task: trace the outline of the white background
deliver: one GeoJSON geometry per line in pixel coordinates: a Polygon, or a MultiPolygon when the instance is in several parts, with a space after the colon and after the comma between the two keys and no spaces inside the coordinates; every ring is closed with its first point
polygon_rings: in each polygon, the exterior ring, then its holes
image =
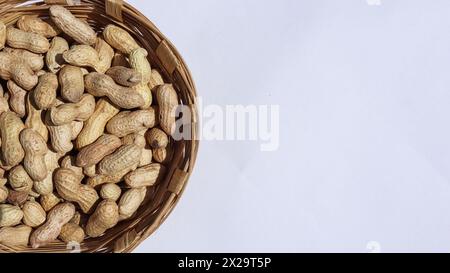
{"type": "Polygon", "coordinates": [[[152,1],[130,0],[132,4],[149,17],[178,48],[190,67],[205,104],[279,104],[281,111],[280,149],[276,152],[262,153],[258,142],[202,142],[195,172],[181,201],[166,223],[149,239],[138,248],[136,252],[368,252],[373,247],[384,252],[423,252],[450,251],[450,2],[446,0],[381,0],[381,5],[369,5],[367,0],[178,0],[152,1]]]}

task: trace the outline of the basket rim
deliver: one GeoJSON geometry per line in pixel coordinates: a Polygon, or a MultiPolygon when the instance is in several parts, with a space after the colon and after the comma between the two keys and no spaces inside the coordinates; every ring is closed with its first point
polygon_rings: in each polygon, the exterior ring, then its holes
{"type": "MultiPolygon", "coordinates": [[[[82,14],[97,8],[103,9],[106,15],[113,4],[113,10],[117,11],[118,6],[120,14],[113,15],[110,21],[120,26],[126,27],[126,20],[137,20],[155,36],[155,40],[159,43],[155,51],[159,63],[158,68],[164,71],[173,84],[178,77],[183,82],[187,91],[184,99],[179,98],[186,104],[191,107],[193,118],[191,122],[192,134],[192,140],[183,140],[175,146],[181,145],[180,161],[170,165],[174,169],[171,177],[166,177],[168,187],[162,195],[167,195],[164,201],[152,224],[145,225],[143,229],[136,231],[139,218],[129,225],[134,228],[120,230],[112,240],[104,243],[92,251],[88,249],[81,249],[85,252],[130,252],[136,249],[142,242],[153,234],[165,221],[172,213],[186,189],[196,163],[200,142],[196,135],[199,130],[197,103],[197,90],[190,69],[176,47],[170,41],[154,24],[151,20],[130,4],[124,1],[110,0],[81,0],[79,5],[64,5],[70,10],[82,14]],[[159,57],[157,52],[161,47],[161,53],[159,57]],[[174,60],[176,65],[172,67],[174,60]],[[176,163],[181,166],[175,166],[176,163]]],[[[8,24],[16,21],[21,14],[38,13],[47,10],[51,4],[62,4],[72,0],[48,0],[44,1],[20,0],[0,0],[0,14],[7,14],[12,16],[0,19],[8,24]]],[[[70,252],[70,248],[65,251],[53,248],[51,243],[48,248],[35,250],[9,247],[0,244],[0,252],[54,252],[70,252]]],[[[178,86],[178,94],[182,87],[178,86]]],[[[82,17],[78,13],[76,17],[82,17]]]]}

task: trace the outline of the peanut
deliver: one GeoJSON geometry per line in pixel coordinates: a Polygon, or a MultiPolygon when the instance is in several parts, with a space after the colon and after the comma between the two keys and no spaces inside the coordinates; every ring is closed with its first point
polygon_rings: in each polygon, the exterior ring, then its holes
{"type": "Polygon", "coordinates": [[[131,88],[135,91],[135,92],[141,95],[141,96],[144,100],[144,105],[139,108],[141,109],[146,109],[150,108],[153,102],[153,96],[151,90],[148,86],[148,84],[141,83],[131,88]]]}
{"type": "Polygon", "coordinates": [[[165,164],[169,162],[172,158],[173,154],[173,149],[170,144],[166,148],[154,149],[153,152],[153,157],[154,161],[159,162],[157,163],[165,164]]]}
{"type": "Polygon", "coordinates": [[[58,205],[61,201],[55,194],[51,193],[50,194],[44,195],[42,195],[40,199],[40,203],[43,209],[47,212],[48,212],[53,209],[56,205],[58,205]]]}
{"type": "Polygon", "coordinates": [[[61,168],[56,171],[54,177],[55,184],[57,191],[61,197],[67,201],[74,202],[78,203],[84,213],[90,212],[96,202],[99,198],[97,192],[91,187],[86,185],[82,185],[80,177],[72,170],[70,169],[61,168]]]}
{"type": "Polygon", "coordinates": [[[18,225],[22,220],[23,216],[23,213],[21,209],[17,206],[2,204],[4,205],[0,205],[0,227],[10,227],[18,225]]]}
{"type": "Polygon", "coordinates": [[[4,48],[6,44],[6,40],[7,32],[6,25],[2,22],[0,20],[0,50],[4,48]]]}
{"type": "Polygon", "coordinates": [[[58,126],[71,123],[74,121],[85,121],[90,118],[93,113],[95,109],[96,104],[95,99],[92,95],[84,94],[79,103],[74,103],[64,104],[57,107],[52,108],[49,113],[50,120],[54,125],[58,126]]]}
{"type": "Polygon", "coordinates": [[[9,183],[13,190],[18,191],[26,192],[29,193],[33,187],[33,182],[31,178],[22,165],[19,165],[10,170],[8,178],[9,178],[9,183]]]}
{"type": "Polygon", "coordinates": [[[76,140],[78,136],[81,132],[84,126],[84,122],[80,121],[74,121],[71,123],[72,129],[72,140],[76,140]]]}
{"type": "Polygon", "coordinates": [[[73,149],[72,136],[72,124],[70,123],[58,126],[54,125],[50,120],[49,115],[46,115],[46,121],[47,127],[50,135],[51,145],[55,152],[64,154],[69,152],[73,149]]]}
{"type": "Polygon", "coordinates": [[[10,204],[17,206],[22,206],[27,200],[29,196],[29,193],[25,192],[19,191],[10,190],[8,195],[7,202],[10,204]]]}
{"type": "Polygon", "coordinates": [[[100,163],[98,168],[100,174],[109,175],[113,175],[121,172],[128,169],[133,166],[137,166],[140,161],[142,149],[136,145],[133,144],[129,145],[125,145],[121,147],[114,153],[110,155],[105,157],[100,163]]]}
{"type": "Polygon", "coordinates": [[[105,129],[107,122],[116,115],[120,111],[117,107],[113,105],[107,100],[101,99],[97,104],[96,108],[94,112],[88,120],[86,121],[83,129],[79,135],[76,141],[76,148],[81,149],[89,145],[96,141],[103,133],[105,129]]]}
{"type": "Polygon", "coordinates": [[[48,151],[47,145],[45,141],[41,135],[35,131],[31,129],[26,129],[21,132],[20,137],[20,141],[25,152],[24,163],[24,167],[27,172],[33,180],[38,181],[45,179],[47,176],[47,170],[44,158],[48,151]]]}
{"type": "Polygon", "coordinates": [[[154,128],[147,132],[146,136],[147,142],[151,147],[155,149],[166,148],[169,142],[169,139],[165,132],[158,128],[154,128]]]}
{"type": "Polygon", "coordinates": [[[152,149],[145,147],[142,152],[141,158],[138,167],[142,167],[148,165],[152,163],[153,156],[153,152],[152,149]]]}
{"type": "Polygon", "coordinates": [[[86,176],[91,177],[95,177],[97,175],[96,166],[97,165],[90,165],[92,166],[88,166],[83,168],[83,172],[86,176]]]}
{"type": "Polygon", "coordinates": [[[47,38],[51,38],[60,34],[60,30],[48,23],[44,21],[36,16],[24,15],[17,22],[17,24],[18,28],[24,31],[39,34],[47,38]]]}
{"type": "Polygon", "coordinates": [[[86,234],[93,238],[99,237],[109,229],[117,225],[119,221],[119,209],[117,204],[113,201],[107,200],[103,200],[98,206],[95,212],[91,216],[88,221],[86,228],[86,234]]]}
{"type": "Polygon", "coordinates": [[[38,83],[38,78],[33,71],[29,65],[19,58],[9,53],[0,52],[0,77],[5,80],[9,80],[11,79],[15,81],[15,83],[26,90],[30,90],[35,87],[38,83]]]}
{"type": "Polygon", "coordinates": [[[152,186],[164,175],[165,171],[165,167],[157,163],[139,168],[125,176],[125,181],[128,186],[132,188],[148,187],[152,186]]]}
{"type": "Polygon", "coordinates": [[[123,145],[134,144],[143,149],[146,147],[146,140],[143,134],[145,134],[145,130],[144,133],[139,132],[128,135],[122,138],[122,143],[123,145]]]}
{"type": "Polygon", "coordinates": [[[83,242],[85,237],[85,233],[84,231],[79,225],[69,222],[62,227],[61,232],[59,236],[60,239],[66,243],[72,243],[74,242],[79,244],[83,242]]]}
{"type": "Polygon", "coordinates": [[[119,173],[114,174],[110,175],[102,175],[102,174],[91,177],[88,179],[86,184],[94,188],[95,188],[101,185],[108,184],[113,184],[121,182],[126,174],[133,170],[137,168],[136,164],[129,167],[129,168],[125,169],[119,173]]]}
{"type": "Polygon", "coordinates": [[[118,84],[124,86],[128,87],[132,87],[137,85],[142,82],[142,75],[138,72],[133,69],[124,67],[122,66],[116,66],[111,68],[105,73],[109,76],[118,84]]]}
{"type": "Polygon", "coordinates": [[[77,157],[76,164],[77,166],[84,167],[92,166],[97,164],[105,157],[113,153],[117,149],[121,146],[121,140],[117,137],[113,135],[103,135],[97,140],[93,143],[83,148],[79,153],[77,157]]]}
{"type": "Polygon", "coordinates": [[[128,68],[130,67],[127,57],[123,54],[119,52],[116,52],[113,58],[112,63],[112,67],[120,66],[128,68]]]}
{"type": "Polygon", "coordinates": [[[129,54],[140,47],[134,39],[128,32],[121,28],[110,24],[104,29],[103,34],[105,40],[109,44],[114,48],[125,54],[129,54]]]}
{"type": "Polygon", "coordinates": [[[27,201],[23,206],[23,212],[24,214],[23,221],[26,225],[34,228],[39,226],[45,222],[46,218],[46,213],[40,204],[34,201],[27,201]]]}
{"type": "Polygon", "coordinates": [[[97,97],[108,97],[113,103],[122,108],[127,109],[131,109],[141,107],[145,104],[143,97],[132,89],[124,87],[117,85],[111,77],[107,75],[93,72],[85,76],[85,85],[87,92],[97,97]]]}
{"type": "Polygon", "coordinates": [[[44,225],[43,225],[33,232],[30,239],[31,246],[34,248],[37,248],[50,242],[55,241],[61,232],[62,227],[70,221],[73,217],[75,213],[75,206],[70,203],[64,203],[58,205],[51,210],[48,215],[47,220],[44,225]]]}
{"type": "Polygon", "coordinates": [[[0,186],[0,203],[4,203],[7,199],[9,194],[9,189],[4,186],[0,186]]]}
{"type": "Polygon", "coordinates": [[[7,43],[10,47],[20,49],[25,49],[38,54],[46,53],[50,49],[50,44],[46,38],[42,35],[24,31],[10,26],[7,30],[7,43]]]}
{"type": "Polygon", "coordinates": [[[97,71],[101,70],[98,67],[100,61],[99,56],[96,50],[90,46],[86,45],[74,45],[67,51],[63,53],[63,57],[66,62],[72,65],[80,67],[88,67],[93,68],[97,71]]]}
{"type": "Polygon", "coordinates": [[[158,70],[154,69],[152,69],[151,74],[150,80],[148,84],[150,89],[153,91],[156,88],[162,85],[164,85],[164,81],[161,75],[158,70]]]}
{"type": "Polygon", "coordinates": [[[76,212],[74,216],[71,220],[70,223],[78,225],[80,225],[81,221],[81,214],[78,212],[76,212]]]}
{"type": "Polygon", "coordinates": [[[50,16],[56,26],[80,44],[91,45],[95,44],[97,37],[95,31],[85,22],[75,17],[70,11],[63,7],[58,5],[54,5],[50,7],[50,16]]]}
{"type": "Polygon", "coordinates": [[[49,137],[49,135],[48,130],[42,118],[42,110],[37,109],[37,107],[34,103],[32,99],[33,94],[32,96],[33,91],[28,94],[28,95],[26,99],[26,110],[28,115],[26,119],[25,124],[26,127],[34,130],[40,134],[46,142],[48,141],[49,137]]]}
{"type": "Polygon", "coordinates": [[[122,112],[117,115],[109,121],[106,127],[107,132],[119,137],[123,137],[146,129],[154,127],[156,124],[156,114],[154,109],[150,108],[151,109],[131,112],[122,112]]]}
{"type": "Polygon", "coordinates": [[[147,192],[147,188],[143,187],[141,188],[134,188],[127,191],[123,194],[119,202],[119,211],[120,217],[118,218],[122,221],[130,218],[134,215],[145,199],[147,192]]]}
{"type": "Polygon", "coordinates": [[[46,110],[52,107],[56,102],[56,98],[57,90],[59,85],[57,76],[51,73],[47,73],[39,77],[39,82],[35,89],[33,93],[33,98],[34,102],[38,109],[42,110],[46,110]]]}
{"type": "Polygon", "coordinates": [[[75,165],[75,163],[76,159],[72,156],[65,156],[61,162],[61,168],[69,169],[73,171],[79,178],[81,180],[84,178],[83,169],[75,165]]]}
{"type": "Polygon", "coordinates": [[[10,95],[9,98],[9,104],[11,108],[12,112],[13,111],[21,118],[25,117],[26,113],[25,100],[27,95],[27,91],[22,88],[15,83],[14,81],[10,80],[7,83],[8,90],[10,95]]]}
{"type": "Polygon", "coordinates": [[[61,70],[59,74],[59,80],[61,87],[61,94],[64,99],[70,102],[74,103],[78,103],[81,99],[84,92],[84,77],[81,68],[69,65],[65,65],[61,70]]]}
{"type": "Polygon", "coordinates": [[[19,247],[17,246],[25,247],[28,245],[29,239],[32,229],[31,227],[23,225],[19,225],[21,226],[13,227],[5,227],[0,229],[0,244],[2,244],[11,247],[19,247]]]}
{"type": "Polygon", "coordinates": [[[110,200],[115,202],[120,198],[122,191],[120,187],[115,184],[106,184],[104,185],[103,185],[100,192],[100,196],[105,200],[110,200]]]}
{"type": "Polygon", "coordinates": [[[97,65],[96,65],[98,73],[104,73],[111,67],[113,58],[114,58],[115,53],[113,48],[101,38],[98,38],[95,46],[95,50],[97,51],[99,57],[99,61],[97,65]]]}
{"type": "Polygon", "coordinates": [[[178,105],[178,96],[175,90],[171,84],[164,84],[157,89],[157,99],[160,113],[159,118],[161,128],[171,137],[175,132],[176,122],[176,113],[178,105]]]}
{"type": "Polygon", "coordinates": [[[38,71],[42,70],[44,66],[44,59],[42,55],[34,53],[31,52],[23,49],[6,48],[5,47],[4,52],[12,55],[16,57],[20,60],[27,64],[32,70],[37,72],[38,71]]]}
{"type": "MultiPolygon", "coordinates": [[[[5,111],[10,111],[9,102],[8,103],[9,98],[9,94],[4,94],[3,91],[3,87],[0,87],[0,113],[7,112],[5,111]]],[[[0,140],[0,144],[1,146],[1,142],[0,140]]]]}
{"type": "Polygon", "coordinates": [[[57,73],[62,67],[62,66],[65,62],[63,58],[63,53],[69,50],[69,45],[67,41],[63,38],[59,37],[54,37],[51,43],[50,48],[46,55],[46,60],[47,68],[53,73],[57,73]]]}
{"type": "Polygon", "coordinates": [[[131,68],[132,68],[137,72],[141,74],[142,79],[142,83],[148,85],[151,79],[151,75],[152,71],[151,66],[147,58],[148,54],[148,52],[143,48],[139,48],[134,50],[130,53],[129,60],[131,68]]]}
{"type": "Polygon", "coordinates": [[[19,140],[19,135],[21,131],[25,128],[24,124],[18,116],[11,112],[5,112],[0,115],[0,136],[2,140],[2,146],[1,144],[2,154],[2,158],[6,165],[11,166],[17,166],[23,159],[25,155],[24,149],[22,147],[19,140]]]}
{"type": "Polygon", "coordinates": [[[50,150],[49,149],[46,155],[45,154],[44,160],[47,170],[47,175],[45,179],[41,181],[35,181],[34,184],[34,189],[38,194],[43,195],[48,195],[52,193],[53,191],[53,171],[60,167],[58,162],[61,156],[54,152],[50,150]]]}

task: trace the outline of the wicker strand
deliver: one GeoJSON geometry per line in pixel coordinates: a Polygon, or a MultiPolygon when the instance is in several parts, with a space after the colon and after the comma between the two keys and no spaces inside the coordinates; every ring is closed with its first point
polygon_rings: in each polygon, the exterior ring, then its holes
{"type": "Polygon", "coordinates": [[[45,0],[45,3],[48,5],[58,4],[61,5],[67,5],[71,6],[79,3],[79,1],[75,0],[45,0]]]}
{"type": "Polygon", "coordinates": [[[105,6],[106,14],[107,14],[111,16],[115,19],[121,22],[123,21],[122,14],[123,4],[123,0],[105,0],[105,6]]]}

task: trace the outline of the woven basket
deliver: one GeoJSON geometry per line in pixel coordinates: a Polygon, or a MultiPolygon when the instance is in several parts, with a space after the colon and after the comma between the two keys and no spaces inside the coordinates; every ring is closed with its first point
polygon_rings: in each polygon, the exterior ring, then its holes
{"type": "MultiPolygon", "coordinates": [[[[155,26],[146,17],[133,7],[121,0],[85,0],[79,1],[65,0],[28,1],[24,0],[0,0],[0,18],[6,25],[13,25],[23,15],[38,15],[44,19],[48,19],[48,9],[51,4],[58,4],[65,5],[76,17],[85,19],[96,31],[101,32],[107,24],[113,23],[127,30],[149,53],[149,59],[153,67],[159,70],[162,74],[166,83],[172,83],[177,91],[180,99],[180,103],[192,109],[191,140],[184,140],[174,143],[174,157],[167,167],[169,171],[161,183],[149,190],[146,199],[134,218],[120,223],[114,228],[106,232],[104,236],[94,239],[87,239],[81,246],[80,251],[89,253],[130,252],[154,232],[163,223],[175,206],[183,191],[194,166],[198,148],[197,134],[196,89],[190,73],[182,58],[175,48],[155,26]]],[[[0,252],[73,252],[73,248],[63,243],[55,242],[44,248],[35,249],[27,248],[11,248],[0,245],[0,252]]]]}

